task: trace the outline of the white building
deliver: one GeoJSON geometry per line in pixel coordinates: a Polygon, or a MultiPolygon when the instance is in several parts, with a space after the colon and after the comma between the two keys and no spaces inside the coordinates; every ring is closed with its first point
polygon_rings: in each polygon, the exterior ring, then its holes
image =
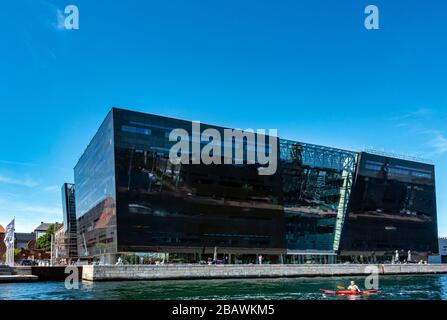
{"type": "Polygon", "coordinates": [[[36,237],[36,241],[47,232],[47,231],[52,224],[53,223],[47,223],[41,222],[41,223],[34,231],[34,233],[36,237]]]}
{"type": "Polygon", "coordinates": [[[447,237],[442,237],[438,239],[439,250],[439,254],[441,257],[442,264],[443,263],[447,263],[447,237]]]}

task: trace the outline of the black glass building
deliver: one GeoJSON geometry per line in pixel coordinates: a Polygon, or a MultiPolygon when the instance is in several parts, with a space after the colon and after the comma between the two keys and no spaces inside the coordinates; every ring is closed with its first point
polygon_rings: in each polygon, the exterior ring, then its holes
{"type": "Polygon", "coordinates": [[[65,245],[67,249],[67,253],[69,258],[75,258],[78,256],[77,243],[77,222],[76,213],[75,190],[74,184],[64,183],[61,190],[62,195],[63,217],[64,230],[65,240],[65,245]]]}
{"type": "Polygon", "coordinates": [[[427,253],[434,253],[438,252],[435,180],[435,173],[433,165],[383,156],[374,154],[361,153],[344,230],[341,255],[362,257],[370,260],[378,256],[394,256],[396,251],[405,259],[411,250],[412,259],[425,258],[427,253]]]}
{"type": "Polygon", "coordinates": [[[335,261],[335,256],[339,249],[341,235],[354,175],[356,162],[356,153],[338,149],[285,140],[281,140],[280,145],[281,204],[285,221],[286,254],[287,262],[296,263],[307,263],[311,262],[326,263],[335,261]]]}
{"type": "MultiPolygon", "coordinates": [[[[388,158],[275,138],[255,134],[257,140],[264,143],[253,145],[246,139],[231,142],[234,150],[242,147],[243,164],[234,163],[237,156],[234,151],[231,164],[173,164],[169,159],[169,151],[175,142],[168,141],[172,129],[184,129],[191,138],[190,144],[196,143],[202,148],[211,141],[192,136],[192,122],[114,108],[107,117],[75,167],[76,201],[79,254],[87,257],[128,252],[164,252],[188,255],[192,260],[217,251],[234,258],[261,254],[273,261],[277,259],[287,263],[334,262],[338,253],[367,256],[374,251],[377,256],[390,250],[413,250],[428,253],[437,251],[433,244],[437,240],[434,166],[388,158]],[[273,175],[259,175],[259,161],[246,161],[249,148],[261,148],[268,154],[275,152],[278,160],[277,169],[273,175]],[[370,168],[380,167],[381,162],[387,174],[381,175],[370,168]],[[410,240],[406,232],[418,230],[420,235],[410,240]],[[277,151],[273,149],[270,140],[278,145],[277,151]],[[397,229],[389,232],[390,226],[397,229]]],[[[214,129],[222,135],[225,128],[202,124],[200,130],[214,129]]]]}

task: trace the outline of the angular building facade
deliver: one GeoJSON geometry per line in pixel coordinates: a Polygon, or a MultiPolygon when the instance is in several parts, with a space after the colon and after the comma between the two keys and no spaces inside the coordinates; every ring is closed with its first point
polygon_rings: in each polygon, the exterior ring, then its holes
{"type": "Polygon", "coordinates": [[[75,185],[68,183],[64,183],[61,190],[62,198],[63,215],[64,241],[64,246],[66,258],[78,258],[77,229],[76,206],[75,197],[75,185]]]}
{"type": "MultiPolygon", "coordinates": [[[[194,136],[192,132],[192,122],[114,108],[107,117],[75,167],[76,211],[78,230],[78,249],[80,256],[116,255],[127,252],[161,252],[182,255],[194,262],[207,255],[219,253],[231,261],[256,261],[251,257],[261,254],[272,262],[297,263],[331,263],[337,261],[338,257],[371,256],[384,259],[396,250],[412,250],[425,256],[437,250],[436,202],[434,182],[434,166],[426,164],[406,161],[275,138],[255,135],[260,144],[252,145],[246,140],[232,142],[232,164],[207,165],[200,162],[193,164],[173,164],[169,159],[169,151],[176,142],[168,141],[172,129],[183,129],[202,148],[211,142],[194,136]],[[236,164],[234,160],[239,156],[245,159],[250,148],[260,149],[267,154],[277,153],[277,171],[272,175],[259,175],[260,164],[256,161],[236,164]],[[409,231],[419,235],[409,240],[409,231]],[[279,147],[272,149],[271,141],[279,147]]],[[[200,130],[212,129],[223,135],[225,128],[201,124],[200,130]]]]}
{"type": "Polygon", "coordinates": [[[343,234],[342,250],[341,254],[347,256],[361,256],[365,257],[382,256],[392,251],[398,250],[400,255],[405,259],[408,255],[408,250],[413,251],[412,255],[413,259],[426,259],[426,253],[437,253],[437,217],[435,183],[435,173],[433,165],[412,161],[397,159],[375,154],[361,153],[359,159],[348,213],[343,234]]]}

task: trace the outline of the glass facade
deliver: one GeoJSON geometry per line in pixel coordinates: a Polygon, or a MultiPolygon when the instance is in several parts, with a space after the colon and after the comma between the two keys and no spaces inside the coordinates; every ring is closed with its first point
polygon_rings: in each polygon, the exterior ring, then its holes
{"type": "MultiPolygon", "coordinates": [[[[335,262],[338,253],[349,255],[354,251],[365,255],[395,250],[436,251],[436,203],[433,166],[417,163],[275,138],[279,148],[273,149],[269,137],[254,135],[262,142],[254,145],[246,138],[232,141],[233,151],[243,149],[241,154],[232,153],[231,164],[172,164],[169,159],[169,151],[175,142],[168,141],[172,129],[183,129],[188,133],[190,149],[195,145],[206,146],[211,141],[192,134],[192,122],[118,109],[112,109],[75,168],[76,206],[78,225],[78,249],[85,257],[106,253],[135,252],[165,252],[191,254],[211,254],[217,250],[224,254],[277,256],[285,263],[322,263],[335,262]],[[247,161],[249,148],[260,148],[269,154],[277,151],[278,165],[275,175],[258,175],[259,161],[247,161]],[[245,161],[241,165],[234,162],[239,156],[245,161]]],[[[215,129],[222,137],[225,128],[200,123],[200,130],[215,129]]],[[[188,151],[186,155],[193,161],[193,154],[188,151]]],[[[222,149],[221,161],[227,160],[222,149]]],[[[248,261],[256,261],[252,256],[248,261]]]]}
{"type": "Polygon", "coordinates": [[[352,152],[291,141],[281,140],[281,170],[282,200],[286,226],[286,238],[288,254],[301,253],[306,251],[331,254],[338,250],[339,240],[342,225],[344,220],[355,168],[356,154],[352,152]]]}
{"type": "Polygon", "coordinates": [[[74,170],[76,190],[76,211],[78,223],[78,250],[79,256],[93,256],[105,253],[113,253],[117,251],[116,210],[115,177],[114,143],[113,124],[113,110],[108,115],[82,156],[79,161],[74,170]]]}
{"type": "Polygon", "coordinates": [[[62,197],[63,213],[63,217],[64,231],[69,232],[76,229],[76,217],[75,198],[75,194],[74,185],[66,183],[62,187],[62,197]]]}
{"type": "Polygon", "coordinates": [[[365,257],[373,254],[381,256],[392,256],[397,250],[406,256],[408,250],[413,251],[413,258],[418,252],[424,254],[437,252],[437,232],[435,180],[434,166],[427,164],[392,158],[366,153],[361,153],[356,177],[352,193],[348,216],[343,233],[342,248],[342,255],[361,255],[365,257]]]}
{"type": "Polygon", "coordinates": [[[73,184],[65,183],[62,187],[62,195],[63,217],[64,231],[66,243],[65,244],[68,249],[67,251],[68,257],[77,257],[77,221],[76,216],[75,187],[73,184]]]}
{"type": "MultiPolygon", "coordinates": [[[[279,202],[280,178],[278,174],[271,176],[259,176],[256,164],[224,164],[220,165],[186,164],[172,165],[169,159],[169,150],[174,143],[167,138],[172,129],[183,128],[191,135],[191,122],[117,110],[115,116],[116,177],[118,221],[118,237],[119,251],[162,251],[200,253],[209,253],[214,251],[214,247],[219,247],[219,251],[245,253],[257,253],[261,247],[267,253],[280,254],[285,252],[283,233],[284,226],[282,210],[279,202]]],[[[201,124],[201,129],[214,128],[223,135],[223,128],[201,124]]]]}

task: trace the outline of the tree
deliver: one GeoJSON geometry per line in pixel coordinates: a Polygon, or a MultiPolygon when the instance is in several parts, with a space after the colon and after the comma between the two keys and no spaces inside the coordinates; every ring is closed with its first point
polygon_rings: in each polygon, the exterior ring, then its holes
{"type": "Polygon", "coordinates": [[[59,225],[58,223],[50,225],[46,233],[37,239],[37,244],[38,248],[39,248],[46,251],[50,251],[51,249],[51,238],[55,231],[59,225]]]}
{"type": "Polygon", "coordinates": [[[134,253],[130,253],[132,254],[125,254],[123,257],[123,261],[128,264],[137,264],[137,260],[138,262],[139,260],[138,256],[134,253]]]}
{"type": "Polygon", "coordinates": [[[14,251],[14,260],[16,261],[21,259],[21,249],[15,248],[14,251]]]}

